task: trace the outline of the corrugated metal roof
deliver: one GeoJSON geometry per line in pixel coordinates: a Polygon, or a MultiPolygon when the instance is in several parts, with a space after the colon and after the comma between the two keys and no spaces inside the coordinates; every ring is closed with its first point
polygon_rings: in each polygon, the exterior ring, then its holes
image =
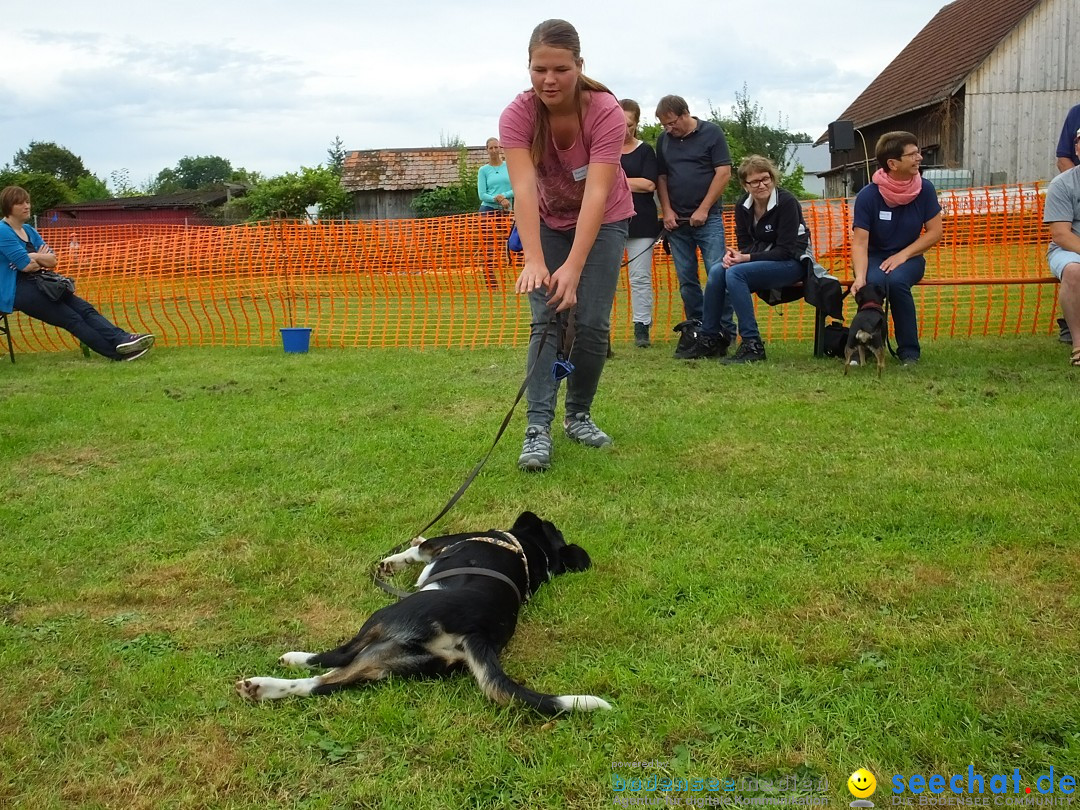
{"type": "MultiPolygon", "coordinates": [[[[850,120],[859,128],[934,104],[952,96],[962,87],[968,77],[989,55],[992,51],[1042,0],[955,0],[940,10],[920,32],[851,104],[836,120],[850,120]]],[[[816,143],[827,141],[827,132],[819,138],[816,143]]]]}
{"type": "MultiPolygon", "coordinates": [[[[349,192],[383,190],[423,190],[455,185],[459,178],[459,147],[430,147],[426,148],[368,150],[349,151],[346,156],[342,176],[342,184],[349,192]]],[[[475,176],[476,168],[488,161],[486,148],[482,146],[467,147],[466,161],[471,176],[475,176]]]]}

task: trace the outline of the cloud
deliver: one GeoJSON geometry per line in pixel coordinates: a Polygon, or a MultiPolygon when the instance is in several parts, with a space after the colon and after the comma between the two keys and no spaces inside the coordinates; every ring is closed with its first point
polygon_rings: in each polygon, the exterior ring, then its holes
{"type": "Polygon", "coordinates": [[[540,13],[527,7],[414,0],[408,3],[356,4],[325,11],[284,0],[264,0],[256,5],[220,0],[190,0],[182,6],[115,0],[104,6],[68,0],[52,0],[48,30],[39,16],[14,15],[0,32],[0,50],[11,64],[33,65],[28,80],[9,83],[6,103],[0,107],[0,162],[33,140],[54,140],[75,152],[100,177],[125,166],[138,181],[188,155],[217,154],[249,169],[272,175],[325,161],[330,140],[340,134],[347,149],[426,146],[452,135],[478,145],[496,131],[500,110],[528,84],[527,46],[530,30],[545,16],[565,16],[579,29],[587,71],[621,96],[637,98],[649,119],[658,97],[674,91],[687,98],[695,114],[708,115],[709,104],[726,114],[745,83],[770,124],[783,114],[791,128],[819,135],[934,13],[944,0],[911,0],[885,30],[866,37],[838,32],[835,20],[895,12],[889,0],[837,0],[828,13],[797,0],[774,0],[763,22],[760,6],[720,4],[699,0],[661,7],[647,0],[624,0],[619,6],[559,4],[540,13]]]}

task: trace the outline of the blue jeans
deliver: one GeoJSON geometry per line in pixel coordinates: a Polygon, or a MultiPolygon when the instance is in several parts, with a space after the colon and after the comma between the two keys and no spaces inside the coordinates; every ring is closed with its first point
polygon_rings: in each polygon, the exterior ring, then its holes
{"type": "MultiPolygon", "coordinates": [[[[607,357],[610,329],[610,315],[620,274],[623,252],[628,230],[628,219],[619,222],[602,225],[587,258],[577,289],[577,303],[573,310],[575,321],[575,336],[567,358],[576,368],[566,379],[565,409],[567,414],[589,413],[607,357]]],[[[555,326],[547,327],[554,316],[554,309],[547,304],[548,289],[542,288],[530,293],[531,325],[527,370],[530,374],[536,362],[541,365],[530,378],[527,395],[527,424],[550,427],[554,419],[559,383],[553,379],[552,368],[558,350],[559,332],[555,326]],[[542,353],[538,356],[541,339],[547,328],[547,334],[542,353]]],[[[575,230],[557,231],[549,228],[541,222],[540,233],[545,262],[550,272],[557,270],[566,260],[572,247],[575,230]]]]}
{"type": "Polygon", "coordinates": [[[36,319],[68,331],[95,352],[111,359],[118,359],[121,355],[116,352],[115,346],[127,339],[128,333],[111,323],[88,302],[71,293],[64,295],[59,301],[53,301],[41,293],[33,279],[23,272],[16,275],[16,285],[14,309],[36,319]]]}
{"type": "Polygon", "coordinates": [[[752,292],[788,286],[804,279],[806,271],[800,260],[793,259],[780,261],[754,261],[735,264],[726,270],[720,266],[710,271],[704,294],[704,316],[702,324],[702,333],[715,337],[723,327],[729,338],[734,338],[734,333],[726,329],[721,322],[721,313],[725,306],[733,307],[738,323],[738,333],[742,340],[760,340],[760,334],[754,311],[752,292]]]}
{"type": "Polygon", "coordinates": [[[911,288],[923,279],[925,272],[925,258],[921,256],[913,258],[886,274],[879,267],[889,254],[870,252],[868,258],[867,283],[877,284],[886,293],[892,318],[894,334],[897,346],[897,356],[900,360],[919,359],[921,351],[918,334],[918,323],[916,310],[911,288]]]}
{"type": "MultiPolygon", "coordinates": [[[[668,241],[673,261],[680,284],[680,290],[686,318],[699,321],[703,320],[703,295],[699,278],[697,253],[700,249],[707,277],[714,267],[720,267],[725,249],[725,238],[720,208],[715,208],[703,225],[694,228],[687,224],[668,232],[668,241]]],[[[721,314],[722,325],[729,333],[734,334],[733,310],[730,304],[725,304],[721,314]]]]}

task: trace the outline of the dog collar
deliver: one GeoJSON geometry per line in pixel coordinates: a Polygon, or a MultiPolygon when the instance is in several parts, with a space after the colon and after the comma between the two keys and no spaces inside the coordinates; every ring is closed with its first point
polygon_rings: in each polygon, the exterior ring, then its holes
{"type": "Polygon", "coordinates": [[[884,310],[881,304],[875,301],[870,301],[872,302],[867,302],[860,306],[859,309],[861,311],[865,309],[869,309],[884,310]]]}

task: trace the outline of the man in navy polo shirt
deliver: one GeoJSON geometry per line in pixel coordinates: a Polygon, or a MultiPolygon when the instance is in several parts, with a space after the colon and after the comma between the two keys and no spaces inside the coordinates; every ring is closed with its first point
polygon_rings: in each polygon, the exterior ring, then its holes
{"type": "MultiPolygon", "coordinates": [[[[1044,207],[1044,223],[1048,226],[1051,240],[1048,249],[1047,259],[1052,273],[1061,283],[1059,297],[1072,348],[1070,364],[1075,367],[1080,367],[1080,165],[1055,176],[1047,189],[1044,207]]],[[[1073,153],[1080,158],[1080,128],[1073,132],[1073,153]]]]}
{"type": "MultiPolygon", "coordinates": [[[[725,242],[720,200],[731,175],[731,158],[723,131],[718,125],[690,116],[687,102],[679,96],[669,95],[661,98],[655,113],[664,130],[657,142],[658,192],[672,257],[677,272],[686,319],[700,323],[703,313],[703,294],[699,275],[697,254],[700,249],[707,275],[712,268],[720,266],[725,250],[725,242]]],[[[729,338],[735,334],[732,304],[727,302],[721,315],[721,326],[729,338]]],[[[722,340],[718,354],[725,353],[727,344],[722,340]]]]}
{"type": "Polygon", "coordinates": [[[1080,103],[1070,109],[1066,117],[1059,140],[1056,152],[1056,160],[1058,172],[1062,173],[1080,164],[1074,145],[1075,134],[1080,128],[1080,103]]]}

